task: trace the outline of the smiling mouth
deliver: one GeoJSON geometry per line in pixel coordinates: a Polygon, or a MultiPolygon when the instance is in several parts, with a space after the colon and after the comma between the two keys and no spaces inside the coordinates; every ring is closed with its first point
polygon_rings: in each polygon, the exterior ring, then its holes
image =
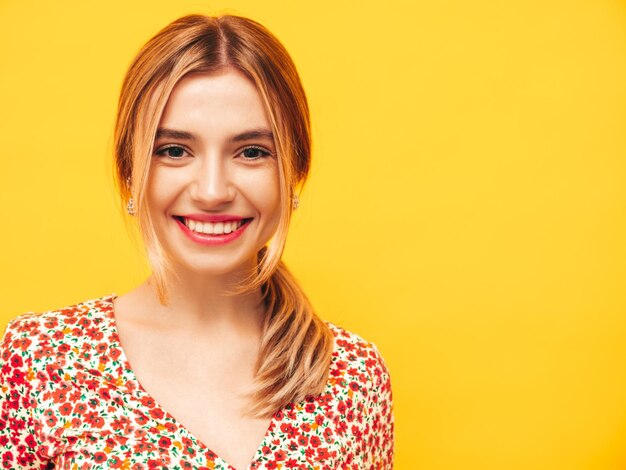
{"type": "Polygon", "coordinates": [[[189,229],[194,232],[199,234],[216,235],[222,235],[229,234],[235,231],[252,220],[251,218],[245,218],[237,220],[217,222],[203,222],[179,216],[175,216],[175,218],[184,224],[189,229]]]}

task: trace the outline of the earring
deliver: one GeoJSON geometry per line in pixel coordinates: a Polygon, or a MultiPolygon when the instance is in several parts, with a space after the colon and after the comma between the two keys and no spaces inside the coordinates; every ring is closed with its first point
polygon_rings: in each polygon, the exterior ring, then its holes
{"type": "Polygon", "coordinates": [[[132,216],[136,215],[136,206],[135,206],[133,198],[129,198],[127,205],[127,210],[128,214],[132,216]]]}
{"type": "MultiPolygon", "coordinates": [[[[127,203],[127,207],[126,207],[128,214],[132,216],[136,215],[136,207],[134,203],[134,198],[130,197],[127,203]]],[[[130,176],[126,179],[127,185],[130,189],[131,186],[131,180],[130,176]]]]}
{"type": "Polygon", "coordinates": [[[296,194],[293,196],[292,205],[293,210],[296,210],[299,206],[300,205],[299,196],[296,194]]]}

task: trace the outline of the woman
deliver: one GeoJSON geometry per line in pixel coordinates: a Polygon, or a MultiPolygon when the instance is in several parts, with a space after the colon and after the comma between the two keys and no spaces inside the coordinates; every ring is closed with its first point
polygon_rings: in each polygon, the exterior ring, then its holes
{"type": "Polygon", "coordinates": [[[115,154],[118,183],[129,213],[138,222],[153,271],[148,281],[123,296],[111,295],[55,311],[22,315],[9,324],[2,343],[0,449],[3,468],[362,468],[392,468],[393,426],[389,377],[382,358],[372,344],[317,317],[302,291],[280,259],[291,214],[298,204],[297,190],[307,177],[310,160],[310,125],[306,98],[292,60],[277,39],[257,22],[235,16],[209,17],[191,14],[168,25],[144,46],[130,67],[122,87],[115,132],[115,154]]]}

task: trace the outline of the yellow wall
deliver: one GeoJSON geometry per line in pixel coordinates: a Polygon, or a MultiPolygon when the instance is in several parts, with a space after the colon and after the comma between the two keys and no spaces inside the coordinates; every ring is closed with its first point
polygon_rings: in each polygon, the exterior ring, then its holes
{"type": "Polygon", "coordinates": [[[626,2],[615,0],[467,0],[387,2],[254,0],[212,1],[149,0],[69,1],[0,0],[0,203],[4,218],[0,249],[0,326],[22,311],[50,309],[113,292],[122,293],[144,278],[141,257],[128,240],[112,188],[109,155],[116,98],[123,74],[137,48],[169,21],[187,12],[232,12],[254,17],[274,31],[294,56],[310,98],[314,122],[315,152],[314,172],[293,227],[286,257],[323,316],[377,343],[391,368],[396,404],[398,469],[626,469],[626,112],[626,2]]]}

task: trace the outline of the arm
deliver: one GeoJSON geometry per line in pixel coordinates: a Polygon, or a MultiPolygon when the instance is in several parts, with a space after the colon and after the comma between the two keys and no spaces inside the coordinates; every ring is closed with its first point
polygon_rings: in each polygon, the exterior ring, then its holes
{"type": "Polygon", "coordinates": [[[39,444],[32,414],[32,409],[34,404],[30,380],[32,380],[31,373],[32,357],[27,349],[30,339],[19,332],[19,319],[8,326],[0,347],[0,467],[14,469],[46,469],[47,463],[38,457],[39,444]]]}
{"type": "Polygon", "coordinates": [[[373,347],[370,352],[370,357],[368,361],[372,375],[373,386],[369,396],[369,410],[373,417],[372,422],[369,462],[367,468],[389,470],[393,469],[394,447],[394,423],[392,394],[390,376],[384,360],[377,349],[373,347]]]}

